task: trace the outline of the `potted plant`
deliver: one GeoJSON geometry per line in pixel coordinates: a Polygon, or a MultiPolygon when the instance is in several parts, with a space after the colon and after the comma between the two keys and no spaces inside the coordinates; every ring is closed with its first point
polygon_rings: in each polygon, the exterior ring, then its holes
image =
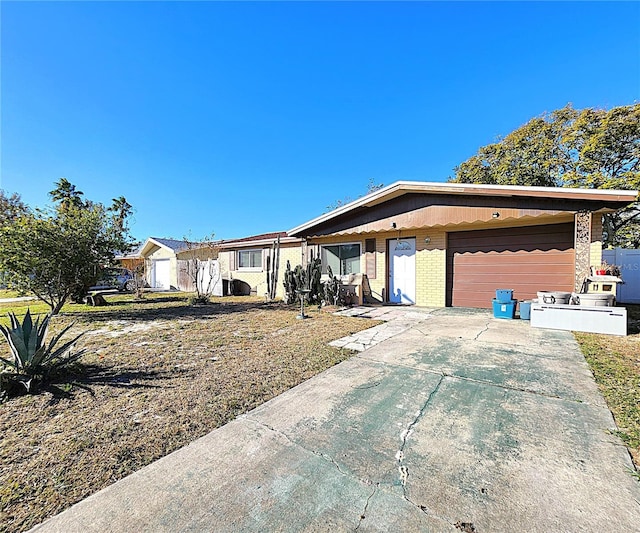
{"type": "Polygon", "coordinates": [[[595,267],[595,275],[607,275],[609,267],[611,266],[605,261],[603,261],[599,267],[595,267]]]}

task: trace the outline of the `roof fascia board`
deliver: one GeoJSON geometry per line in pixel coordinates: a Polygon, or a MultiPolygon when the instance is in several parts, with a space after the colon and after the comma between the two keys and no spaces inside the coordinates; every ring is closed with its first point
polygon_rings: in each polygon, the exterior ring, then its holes
{"type": "MultiPolygon", "coordinates": [[[[220,241],[216,244],[221,250],[235,248],[261,248],[267,246],[272,246],[277,241],[276,237],[271,239],[265,239],[249,241],[220,241]]],[[[295,237],[280,237],[280,244],[301,243],[302,239],[295,237]]]]}
{"type": "Polygon", "coordinates": [[[176,253],[173,249],[150,237],[141,248],[140,251],[140,256],[144,256],[148,252],[148,248],[150,244],[152,244],[159,247],[169,251],[173,253],[176,253]]]}
{"type": "Polygon", "coordinates": [[[501,196],[522,196],[609,201],[631,203],[637,199],[638,191],[634,190],[558,188],[546,187],[493,185],[477,184],[422,182],[398,181],[388,186],[313,219],[288,231],[289,236],[294,235],[319,224],[330,220],[360,207],[371,207],[408,193],[456,194],[473,196],[478,195],[501,196]]]}

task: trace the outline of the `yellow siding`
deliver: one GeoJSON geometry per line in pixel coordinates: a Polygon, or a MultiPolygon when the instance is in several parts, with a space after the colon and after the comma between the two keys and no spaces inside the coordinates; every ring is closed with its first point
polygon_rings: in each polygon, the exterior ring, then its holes
{"type": "MultiPolygon", "coordinates": [[[[231,279],[240,280],[246,283],[250,286],[252,292],[259,296],[264,296],[267,292],[266,270],[261,269],[251,270],[240,270],[238,269],[230,270],[230,265],[232,261],[231,255],[236,253],[238,250],[226,250],[219,253],[219,259],[223,279],[231,279]]],[[[284,294],[283,278],[286,267],[287,260],[289,260],[292,268],[301,263],[301,248],[299,244],[291,245],[281,244],[280,249],[278,276],[276,296],[281,298],[284,294]]],[[[264,249],[271,250],[271,246],[259,248],[242,248],[245,249],[264,249]]]]}

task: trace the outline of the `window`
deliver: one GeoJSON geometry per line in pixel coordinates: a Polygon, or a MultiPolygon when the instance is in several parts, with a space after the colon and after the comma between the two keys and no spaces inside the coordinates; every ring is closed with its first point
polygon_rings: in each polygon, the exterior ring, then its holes
{"type": "Polygon", "coordinates": [[[262,250],[245,250],[237,252],[238,256],[238,269],[262,269],[262,250]]]}
{"type": "Polygon", "coordinates": [[[330,266],[334,276],[356,273],[360,273],[360,243],[332,245],[322,246],[321,253],[322,269],[323,273],[327,273],[327,266],[330,266]]]}

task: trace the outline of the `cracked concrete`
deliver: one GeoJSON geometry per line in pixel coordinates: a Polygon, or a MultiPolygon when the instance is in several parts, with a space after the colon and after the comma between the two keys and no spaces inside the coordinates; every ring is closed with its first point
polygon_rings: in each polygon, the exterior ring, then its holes
{"type": "Polygon", "coordinates": [[[492,531],[635,531],[640,520],[640,484],[629,474],[632,465],[626,450],[612,432],[616,427],[571,334],[530,328],[526,322],[495,320],[484,310],[349,309],[354,316],[387,317],[387,324],[402,325],[394,336],[374,344],[377,333],[368,333],[366,350],[98,493],[38,527],[40,532],[218,531],[222,532],[277,531],[412,531],[459,532],[463,528],[481,533],[492,531]]]}
{"type": "Polygon", "coordinates": [[[336,315],[371,319],[386,321],[379,325],[330,342],[331,346],[348,349],[361,352],[402,333],[432,317],[430,310],[423,309],[396,307],[366,307],[360,306],[337,312],[336,315]]]}
{"type": "Polygon", "coordinates": [[[404,451],[408,440],[415,426],[423,415],[432,398],[438,391],[445,377],[443,374],[438,382],[427,398],[423,406],[415,413],[415,417],[401,434],[401,444],[400,448],[396,454],[396,458],[398,462],[398,468],[405,498],[406,498],[406,490],[404,490],[409,476],[409,470],[407,465],[403,464],[405,456],[404,451]]]}

